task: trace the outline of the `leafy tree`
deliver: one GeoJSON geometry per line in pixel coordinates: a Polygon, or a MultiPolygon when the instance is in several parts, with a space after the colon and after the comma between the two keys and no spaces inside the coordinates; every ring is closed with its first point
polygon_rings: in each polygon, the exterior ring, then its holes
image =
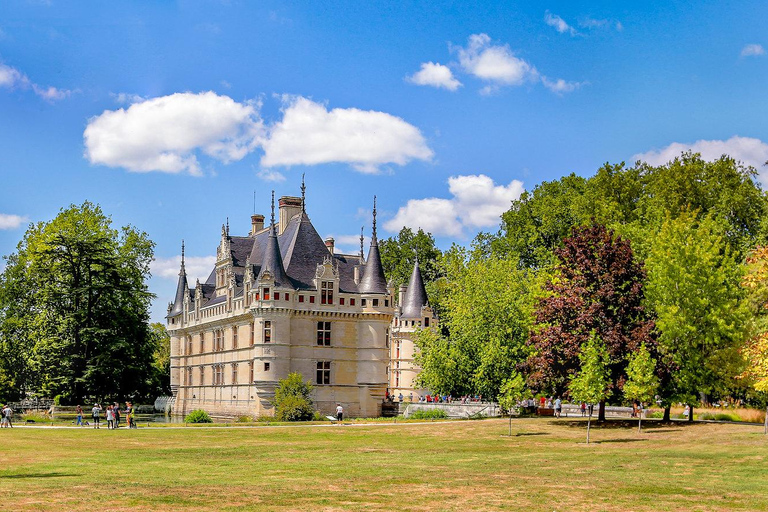
{"type": "MultiPolygon", "coordinates": [[[[764,395],[768,394],[768,246],[756,247],[747,260],[747,271],[741,284],[746,290],[748,302],[752,314],[751,337],[742,350],[742,354],[746,363],[746,367],[740,377],[748,381],[757,392],[764,395]]],[[[764,432],[768,436],[768,406],[767,404],[764,432]]]]}
{"type": "MultiPolygon", "coordinates": [[[[610,384],[609,355],[605,345],[594,331],[579,354],[580,372],[569,383],[570,394],[576,402],[585,402],[589,404],[595,404],[603,402],[610,396],[609,386],[610,384]]],[[[589,412],[587,430],[587,445],[590,440],[590,434],[592,407],[590,407],[589,412]]]]}
{"type": "Polygon", "coordinates": [[[526,343],[529,332],[533,298],[538,288],[536,281],[532,279],[527,271],[519,269],[516,260],[491,258],[486,260],[472,259],[449,270],[450,286],[443,301],[445,312],[441,320],[449,335],[423,331],[415,338],[418,349],[417,360],[422,369],[420,377],[421,385],[441,394],[478,394],[491,398],[496,397],[504,380],[525,360],[529,353],[526,343]]]}
{"type": "Polygon", "coordinates": [[[529,396],[529,393],[525,384],[525,380],[519,373],[514,372],[511,377],[505,380],[502,384],[498,398],[499,406],[508,413],[509,419],[509,434],[510,438],[512,434],[512,412],[518,405],[520,401],[529,396]]]}
{"type": "Polygon", "coordinates": [[[623,388],[623,392],[626,398],[630,400],[635,400],[639,402],[641,411],[639,415],[638,432],[641,432],[641,428],[643,404],[653,400],[659,387],[659,379],[656,375],[656,362],[651,356],[645,344],[642,344],[639,350],[635,353],[630,355],[627,370],[628,379],[623,388]]]}
{"type": "Polygon", "coordinates": [[[648,281],[646,292],[648,303],[657,316],[658,346],[661,362],[669,369],[668,378],[663,379],[661,396],[667,406],[674,401],[683,401],[691,406],[690,420],[693,416],[692,407],[699,393],[710,393],[726,387],[738,372],[740,361],[739,350],[746,336],[747,312],[742,299],[743,291],[740,287],[741,270],[723,233],[723,225],[710,215],[701,218],[694,212],[686,212],[675,218],[668,216],[655,239],[646,263],[648,271],[648,281]]]}
{"type": "Polygon", "coordinates": [[[304,382],[301,374],[297,372],[291,372],[286,379],[281,379],[275,391],[275,395],[272,402],[275,408],[275,418],[280,421],[308,421],[314,418],[313,402],[311,395],[313,388],[312,384],[308,381],[304,382]]]}
{"type": "Polygon", "coordinates": [[[154,345],[153,362],[155,373],[155,382],[156,394],[161,395],[171,395],[170,382],[170,336],[167,331],[165,325],[161,323],[150,323],[151,337],[154,345]]]}
{"type": "MultiPolygon", "coordinates": [[[[546,285],[548,294],[539,299],[535,315],[537,325],[529,341],[534,351],[526,363],[529,384],[557,395],[562,395],[571,379],[578,371],[580,353],[594,331],[606,345],[609,356],[610,389],[618,394],[626,378],[626,358],[644,343],[650,347],[656,346],[652,337],[653,323],[643,306],[643,283],[645,276],[642,265],[635,260],[629,243],[600,224],[575,229],[556,251],[558,262],[556,273],[546,285]]],[[[604,410],[601,403],[599,419],[604,420],[604,410]]]]}
{"type": "Polygon", "coordinates": [[[63,209],[54,220],[30,226],[4,273],[4,301],[18,301],[25,306],[24,312],[3,305],[4,326],[8,327],[10,317],[20,330],[10,342],[26,348],[32,343],[26,362],[35,390],[47,396],[61,395],[71,401],[93,396],[98,398],[147,395],[152,386],[153,378],[151,362],[154,349],[148,325],[151,295],[146,285],[154,245],[145,234],[127,226],[118,231],[111,227],[111,221],[98,206],[87,203],[63,209]]]}
{"type": "Polygon", "coordinates": [[[379,242],[382,265],[388,281],[392,283],[396,292],[401,284],[407,284],[410,277],[417,257],[418,257],[422,274],[430,299],[434,298],[430,293],[430,285],[443,274],[440,265],[441,251],[436,247],[434,237],[420,229],[415,233],[409,228],[403,227],[397,236],[388,238],[379,242]]]}

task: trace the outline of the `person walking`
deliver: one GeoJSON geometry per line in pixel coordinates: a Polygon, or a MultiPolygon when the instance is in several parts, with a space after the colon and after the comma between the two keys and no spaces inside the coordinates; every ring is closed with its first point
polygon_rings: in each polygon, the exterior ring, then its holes
{"type": "Polygon", "coordinates": [[[337,402],[336,413],[337,422],[341,423],[343,419],[343,407],[338,403],[337,402]]]}
{"type": "Polygon", "coordinates": [[[131,402],[126,402],[126,417],[129,429],[133,429],[136,428],[134,414],[135,416],[134,409],[131,402]]]}
{"type": "Polygon", "coordinates": [[[115,402],[114,405],[113,409],[114,419],[114,427],[115,429],[119,428],[120,420],[120,416],[119,403],[115,402]]]}
{"type": "Polygon", "coordinates": [[[114,410],[112,405],[109,405],[106,410],[106,417],[108,429],[114,429],[114,410]]]}
{"type": "Polygon", "coordinates": [[[562,406],[562,402],[560,397],[557,397],[554,402],[555,414],[556,417],[559,418],[561,417],[562,406]]]}
{"type": "Polygon", "coordinates": [[[102,408],[97,402],[92,409],[92,416],[94,424],[94,429],[100,429],[100,415],[102,408]]]}
{"type": "Polygon", "coordinates": [[[76,426],[78,426],[82,427],[83,425],[83,410],[81,406],[77,404],[76,411],[76,415],[77,413],[76,420],[76,426]]]}
{"type": "Polygon", "coordinates": [[[13,410],[7,403],[2,410],[2,417],[5,428],[13,428],[12,422],[12,418],[13,410]]]}
{"type": "Polygon", "coordinates": [[[581,402],[580,411],[581,409],[581,416],[584,417],[586,416],[586,404],[585,402],[581,402]]]}
{"type": "Polygon", "coordinates": [[[7,423],[6,410],[8,406],[7,404],[4,404],[2,408],[0,410],[0,428],[5,428],[7,427],[7,423]]]}

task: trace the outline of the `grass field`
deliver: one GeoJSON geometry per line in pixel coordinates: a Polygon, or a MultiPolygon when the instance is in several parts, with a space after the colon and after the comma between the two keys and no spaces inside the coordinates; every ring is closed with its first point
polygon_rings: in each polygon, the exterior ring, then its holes
{"type": "Polygon", "coordinates": [[[364,510],[368,511],[411,510],[661,511],[665,510],[746,511],[768,510],[768,442],[760,426],[725,424],[674,424],[664,427],[653,421],[644,422],[644,434],[636,434],[636,423],[611,422],[592,431],[593,444],[586,445],[583,421],[534,418],[513,421],[513,437],[507,437],[507,420],[497,420],[349,426],[145,429],[116,431],[62,428],[20,428],[0,430],[0,498],[8,510],[364,510]]]}

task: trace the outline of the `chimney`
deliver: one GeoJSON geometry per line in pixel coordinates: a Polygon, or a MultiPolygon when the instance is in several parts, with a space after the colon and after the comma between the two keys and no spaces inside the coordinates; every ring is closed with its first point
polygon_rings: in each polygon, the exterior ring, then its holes
{"type": "Polygon", "coordinates": [[[300,197],[284,196],[279,199],[279,219],[278,234],[281,234],[287,226],[291,218],[298,214],[300,214],[302,210],[302,201],[300,197]]]}
{"type": "Polygon", "coordinates": [[[264,222],[265,218],[264,215],[259,214],[255,214],[251,216],[251,230],[250,234],[252,237],[256,233],[264,229],[264,222]]]}
{"type": "Polygon", "coordinates": [[[331,255],[335,254],[334,253],[334,246],[335,242],[334,238],[330,237],[329,237],[325,239],[325,245],[328,249],[331,255]]]}
{"type": "Polygon", "coordinates": [[[405,284],[401,284],[399,288],[398,301],[398,305],[402,307],[405,295],[407,290],[407,286],[405,284]]]}
{"type": "Polygon", "coordinates": [[[360,266],[355,266],[354,269],[354,280],[355,284],[359,284],[360,280],[360,266]]]}

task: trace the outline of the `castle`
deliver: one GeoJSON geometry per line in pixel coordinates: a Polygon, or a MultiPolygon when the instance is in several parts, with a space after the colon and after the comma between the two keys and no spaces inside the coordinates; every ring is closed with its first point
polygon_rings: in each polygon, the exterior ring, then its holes
{"type": "Polygon", "coordinates": [[[215,266],[207,280],[190,288],[184,264],[184,245],[175,301],[168,306],[167,326],[171,339],[171,386],[174,397],[173,414],[183,415],[194,409],[203,409],[213,415],[223,417],[272,415],[272,401],[278,381],[297,371],[313,383],[315,407],[323,413],[334,412],[337,402],[343,405],[348,416],[379,417],[387,392],[393,396],[421,394],[412,383],[419,371],[413,359],[413,335],[418,328],[436,328],[436,318],[429,304],[417,261],[408,287],[401,287],[398,305],[384,275],[376,232],[376,205],[374,200],[372,235],[368,258],[363,257],[362,235],[359,255],[336,254],[332,237],[323,241],[311,222],[305,208],[305,189],[302,182],[302,198],[285,196],[279,199],[279,218],[276,223],[273,191],[271,225],[264,227],[264,215],[252,215],[249,236],[230,236],[228,225],[223,226],[215,266]]]}

